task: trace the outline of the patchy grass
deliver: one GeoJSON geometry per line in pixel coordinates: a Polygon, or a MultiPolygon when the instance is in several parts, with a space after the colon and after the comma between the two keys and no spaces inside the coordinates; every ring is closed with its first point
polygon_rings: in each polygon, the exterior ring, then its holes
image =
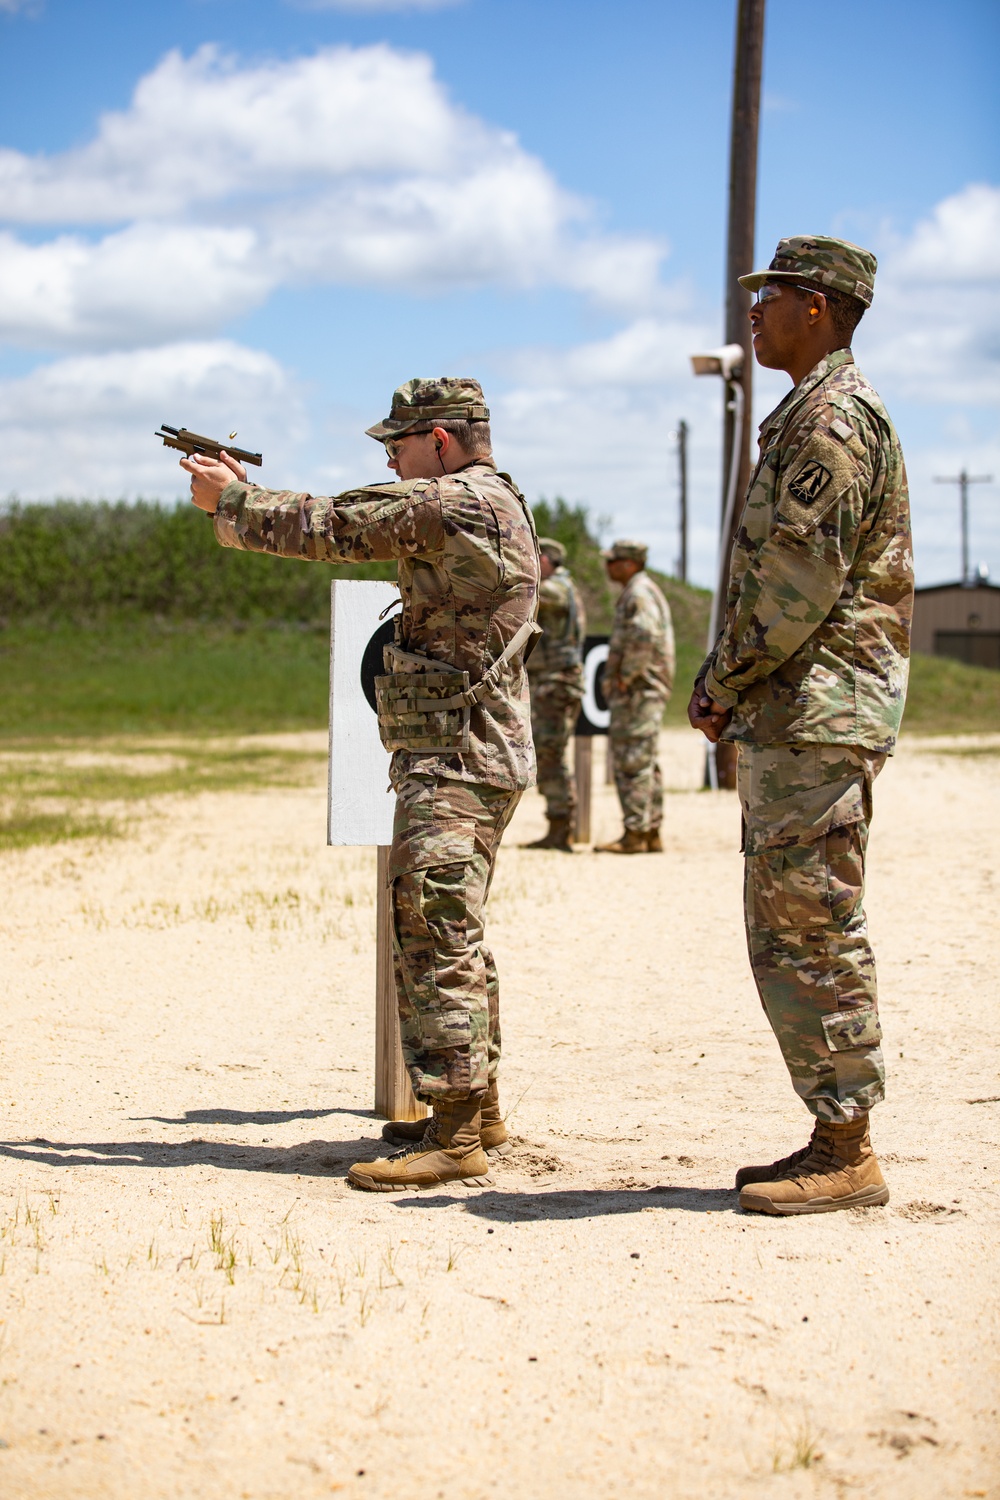
{"type": "Polygon", "coordinates": [[[45,813],[34,810],[28,805],[0,815],[0,851],[24,849],[36,845],[48,845],[85,838],[107,839],[119,836],[123,830],[121,824],[115,819],[92,816],[78,816],[71,813],[45,813]]]}
{"type": "Polygon", "coordinates": [[[296,786],[314,778],[327,759],[322,752],[189,741],[138,745],[116,742],[93,745],[83,756],[76,750],[37,744],[0,751],[0,773],[4,795],[36,799],[42,797],[73,801],[130,801],[171,794],[189,794],[206,791],[257,789],[270,786],[296,786]]]}
{"type": "Polygon", "coordinates": [[[1000,756],[1000,741],[971,745],[943,746],[935,744],[928,748],[928,753],[957,757],[995,757],[1000,756]]]}
{"type": "Polygon", "coordinates": [[[134,745],[124,741],[99,742],[84,749],[77,743],[38,742],[0,748],[0,850],[24,849],[32,846],[88,838],[109,839],[128,832],[122,805],[169,795],[189,795],[204,791],[245,790],[277,786],[299,786],[315,780],[326,762],[323,753],[193,740],[134,745]]]}

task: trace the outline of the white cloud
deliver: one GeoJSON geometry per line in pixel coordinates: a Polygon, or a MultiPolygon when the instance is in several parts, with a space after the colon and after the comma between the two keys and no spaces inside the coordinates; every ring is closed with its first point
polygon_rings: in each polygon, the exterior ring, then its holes
{"type": "Polygon", "coordinates": [[[256,235],[250,229],[146,224],[127,228],[92,245],[79,236],[63,235],[41,246],[27,246],[9,234],[0,233],[0,337],[26,346],[77,344],[140,344],[212,328],[259,302],[275,282],[257,253],[256,235]]]}
{"type": "Polygon", "coordinates": [[[215,330],[284,283],[341,283],[420,291],[449,287],[562,285],[610,306],[631,311],[656,305],[663,244],[648,236],[606,236],[592,227],[588,205],[562,189],[541,161],[524,151],[511,133],[491,126],[454,104],[436,79],[430,58],[379,46],[330,48],[296,60],[245,68],[208,46],[188,58],[172,51],[138,85],[128,109],[103,115],[93,141],[53,157],[0,150],[0,205],[8,225],[58,225],[61,232],[49,241],[2,239],[0,264],[9,278],[0,305],[0,335],[15,341],[104,346],[146,342],[163,328],[215,330]],[[178,282],[189,294],[178,303],[178,282]]]}
{"type": "Polygon", "coordinates": [[[896,259],[893,269],[894,276],[916,283],[947,284],[983,281],[1000,282],[1000,189],[986,184],[972,184],[938,204],[929,219],[920,223],[896,259]]]}
{"type": "Polygon", "coordinates": [[[187,482],[176,464],[178,456],[157,443],[152,435],[161,422],[190,426],[224,437],[238,425],[242,444],[263,450],[273,480],[290,461],[307,434],[301,400],[286,372],[270,355],[227,341],[178,343],[135,351],[71,357],[53,362],[19,378],[0,381],[0,491],[26,497],[124,497],[181,495],[187,482]]]}
{"type": "Polygon", "coordinates": [[[1000,188],[972,184],[938,204],[905,240],[890,242],[878,272],[872,309],[860,326],[856,341],[875,380],[907,399],[950,406],[995,406],[1000,394],[1000,188]]]}

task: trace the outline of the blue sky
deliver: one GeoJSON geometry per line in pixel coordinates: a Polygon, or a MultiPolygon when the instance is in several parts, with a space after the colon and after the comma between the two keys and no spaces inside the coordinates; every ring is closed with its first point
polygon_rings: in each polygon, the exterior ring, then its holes
{"type": "MultiPolygon", "coordinates": [[[[325,491],[382,475],[380,456],[360,430],[385,409],[393,386],[416,373],[478,374],[488,389],[499,456],[531,498],[559,493],[652,543],[655,562],[670,569],[676,553],[676,421],[692,427],[693,575],[710,580],[718,499],[719,383],[690,376],[687,354],[721,341],[723,247],[734,4],[472,0],[294,4],[287,0],[0,0],[0,495],[178,495],[178,476],[147,434],[160,419],[231,430],[266,453],[265,481],[325,491]]],[[[927,583],[957,572],[956,495],[932,479],[960,468],[1000,476],[1000,189],[995,71],[1000,10],[979,0],[841,3],[825,21],[789,0],[769,0],[756,261],[765,265],[781,233],[837,232],[879,253],[876,303],[855,338],[856,355],[896,418],[911,471],[919,577],[927,583]]],[[[973,493],[972,554],[1000,576],[1000,513],[995,485],[973,493]]],[[[785,390],[781,376],[757,380],[758,420],[785,390]]]]}

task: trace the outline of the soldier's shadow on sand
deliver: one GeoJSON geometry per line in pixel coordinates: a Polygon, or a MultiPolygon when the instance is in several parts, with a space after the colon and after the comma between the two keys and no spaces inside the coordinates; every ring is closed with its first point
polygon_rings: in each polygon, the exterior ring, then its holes
{"type": "Polygon", "coordinates": [[[545,1220],[575,1220],[619,1214],[637,1213],[653,1209],[702,1213],[731,1213],[739,1211],[737,1190],[659,1185],[645,1189],[569,1189],[535,1192],[493,1190],[459,1195],[442,1191],[390,1199],[396,1208],[431,1210],[457,1205],[470,1214],[500,1224],[545,1220]]]}
{"type": "MultiPolygon", "coordinates": [[[[194,1140],[175,1142],[135,1140],[120,1142],[63,1142],[40,1138],[27,1142],[0,1142],[0,1157],[44,1164],[55,1167],[135,1167],[159,1170],[204,1165],[221,1170],[323,1177],[343,1176],[353,1162],[374,1157],[382,1144],[365,1135],[348,1140],[313,1140],[282,1147],[249,1143],[194,1140]]],[[[199,1112],[217,1122],[219,1111],[199,1112]]]]}
{"type": "MultiPolygon", "coordinates": [[[[195,1140],[172,1142],[135,1140],[120,1142],[69,1142],[44,1139],[0,1142],[0,1158],[40,1163],[53,1167],[133,1167],[160,1170],[202,1165],[224,1171],[343,1178],[349,1166],[358,1160],[370,1160],[390,1147],[369,1135],[346,1140],[298,1142],[287,1147],[195,1140]]],[[[524,1191],[512,1185],[511,1189],[411,1192],[404,1195],[371,1196],[396,1209],[431,1212],[453,1206],[490,1222],[504,1224],[535,1221],[584,1219],[656,1209],[700,1213],[731,1213],[739,1209],[735,1190],[666,1185],[628,1189],[579,1188],[547,1191],[524,1191]]],[[[277,1112],[243,1117],[239,1111],[188,1111],[183,1123],[199,1118],[206,1123],[254,1122],[271,1123],[286,1118],[277,1112]]],[[[305,1116],[339,1112],[310,1111],[305,1116]]]]}
{"type": "Polygon", "coordinates": [[[149,1116],[128,1118],[137,1123],[161,1123],[178,1126],[199,1124],[204,1125],[226,1124],[241,1125],[277,1125],[299,1120],[317,1119],[339,1114],[374,1118],[374,1111],[349,1109],[341,1106],[319,1109],[301,1109],[281,1111],[245,1111],[221,1108],[188,1110],[178,1117],[149,1116]]]}

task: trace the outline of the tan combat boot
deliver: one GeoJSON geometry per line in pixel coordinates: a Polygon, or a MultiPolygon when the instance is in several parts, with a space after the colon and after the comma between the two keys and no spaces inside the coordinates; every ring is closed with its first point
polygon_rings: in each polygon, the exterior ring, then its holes
{"type": "Polygon", "coordinates": [[[663,852],[663,846],[660,827],[658,827],[648,830],[646,834],[646,847],[648,852],[663,852]]]}
{"type": "Polygon", "coordinates": [[[374,1191],[392,1191],[416,1188],[430,1188],[447,1183],[481,1186],[492,1185],[488,1176],[489,1165],[480,1141],[480,1102],[479,1098],[439,1102],[421,1140],[407,1145],[389,1157],[366,1163],[356,1163],[348,1171],[348,1180],[354,1187],[374,1191]]]}
{"type": "Polygon", "coordinates": [[[736,1172],[735,1187],[739,1189],[751,1184],[774,1181],[788,1173],[810,1154],[815,1137],[815,1128],[806,1145],[784,1158],[767,1165],[751,1165],[742,1167],[736,1172]]]}
{"type": "MultiPolygon", "coordinates": [[[[496,1158],[508,1155],[512,1150],[499,1105],[497,1081],[493,1079],[481,1103],[480,1144],[488,1157],[496,1158]]],[[[399,1145],[421,1141],[432,1121],[425,1118],[417,1121],[390,1121],[382,1128],[382,1138],[399,1145]]]]}
{"type": "Polygon", "coordinates": [[[889,1201],[889,1193],[870,1143],[867,1113],[846,1125],[817,1120],[810,1146],[805,1155],[776,1179],[744,1186],[740,1193],[740,1206],[748,1210],[777,1215],[790,1215],[825,1212],[854,1207],[883,1205],[889,1201]]]}
{"type": "Polygon", "coordinates": [[[549,819],[547,832],[541,839],[520,846],[526,849],[551,849],[566,852],[573,852],[570,836],[571,819],[566,816],[549,819]]]}
{"type": "Polygon", "coordinates": [[[617,841],[601,845],[594,845],[594,852],[607,852],[615,854],[631,854],[643,852],[647,852],[647,833],[639,831],[626,829],[617,841]]]}

